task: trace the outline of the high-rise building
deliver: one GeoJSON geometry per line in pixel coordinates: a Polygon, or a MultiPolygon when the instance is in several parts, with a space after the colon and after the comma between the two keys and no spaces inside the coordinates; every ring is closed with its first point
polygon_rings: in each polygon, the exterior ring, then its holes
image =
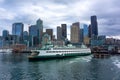
{"type": "Polygon", "coordinates": [[[88,25],[84,24],[83,25],[83,29],[84,41],[83,40],[84,44],[89,45],[90,44],[89,31],[88,25]]]}
{"type": "Polygon", "coordinates": [[[71,42],[74,43],[79,43],[80,41],[80,26],[79,28],[80,24],[79,22],[75,22],[77,23],[73,23],[71,27],[71,42]]]}
{"type": "Polygon", "coordinates": [[[24,31],[23,34],[23,41],[26,46],[29,47],[29,35],[27,31],[24,31]]]}
{"type": "Polygon", "coordinates": [[[84,33],[83,34],[85,38],[87,36],[88,38],[88,26],[85,24],[83,24],[83,31],[84,33]]]}
{"type": "Polygon", "coordinates": [[[65,24],[61,24],[62,32],[62,36],[64,40],[67,38],[67,25],[65,24]]]}
{"type": "Polygon", "coordinates": [[[2,35],[3,39],[4,38],[9,36],[9,31],[7,30],[3,30],[2,35]]]}
{"type": "Polygon", "coordinates": [[[91,26],[90,24],[88,27],[88,37],[91,38],[92,33],[91,26]]]}
{"type": "Polygon", "coordinates": [[[92,35],[98,36],[98,26],[97,22],[97,18],[94,14],[94,16],[91,16],[91,29],[92,35]]]}
{"type": "Polygon", "coordinates": [[[43,30],[43,21],[40,19],[39,18],[36,22],[36,26],[38,27],[38,34],[39,38],[39,42],[40,44],[42,40],[43,30]]]}
{"type": "Polygon", "coordinates": [[[51,37],[51,40],[53,40],[53,29],[46,29],[46,33],[51,37]]]}
{"type": "Polygon", "coordinates": [[[51,36],[46,33],[42,36],[42,45],[50,44],[51,42],[51,36]]]}
{"type": "Polygon", "coordinates": [[[14,23],[12,26],[12,35],[15,35],[16,37],[14,41],[16,42],[14,43],[22,43],[23,39],[23,34],[24,24],[22,23],[14,23]]]}
{"type": "Polygon", "coordinates": [[[38,31],[39,33],[38,29],[36,25],[31,25],[29,28],[29,35],[32,36],[37,36],[38,38],[38,31]]]}
{"type": "Polygon", "coordinates": [[[14,23],[12,26],[12,35],[23,36],[23,34],[24,24],[22,23],[14,23]]]}
{"type": "Polygon", "coordinates": [[[30,46],[34,46],[38,45],[39,41],[39,36],[38,38],[39,31],[37,26],[36,25],[32,25],[29,27],[29,31],[30,41],[30,46]]]}
{"type": "Polygon", "coordinates": [[[82,27],[80,30],[80,43],[83,43],[84,35],[84,29],[82,27]]]}
{"type": "Polygon", "coordinates": [[[26,31],[24,31],[23,34],[23,36],[28,36],[28,32],[26,31]]]}
{"type": "Polygon", "coordinates": [[[62,40],[62,30],[60,26],[57,26],[57,40],[62,40]]]}

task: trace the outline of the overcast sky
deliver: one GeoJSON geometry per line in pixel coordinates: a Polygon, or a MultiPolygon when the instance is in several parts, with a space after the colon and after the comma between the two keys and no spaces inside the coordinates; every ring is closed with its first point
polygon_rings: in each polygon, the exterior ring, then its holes
{"type": "MultiPolygon", "coordinates": [[[[119,38],[120,34],[120,4],[119,0],[0,0],[0,35],[2,32],[2,30],[6,29],[10,31],[11,32],[12,27],[12,23],[17,22],[23,22],[25,25],[25,30],[27,30],[29,25],[35,24],[37,19],[40,18],[43,20],[44,28],[52,28],[54,29],[54,33],[55,35],[56,26],[58,26],[64,23],[68,24],[68,31],[69,29],[71,24],[75,22],[86,23],[86,24],[90,24],[90,16],[95,15],[97,16],[99,33],[101,35],[114,36],[118,38],[119,38]]],[[[68,33],[69,35],[69,30],[68,33]]]]}

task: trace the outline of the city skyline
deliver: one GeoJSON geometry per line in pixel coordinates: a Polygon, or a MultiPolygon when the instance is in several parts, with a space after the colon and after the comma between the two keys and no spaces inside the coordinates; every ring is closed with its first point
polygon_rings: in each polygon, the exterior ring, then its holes
{"type": "MultiPolygon", "coordinates": [[[[55,32],[57,26],[61,25],[59,24],[64,24],[64,23],[68,25],[68,32],[70,29],[70,25],[75,22],[85,23],[89,25],[90,23],[90,16],[95,15],[97,16],[98,22],[99,34],[110,36],[115,36],[119,38],[119,10],[119,2],[118,4],[117,0],[110,0],[112,1],[107,0],[103,1],[93,0],[92,1],[86,0],[72,0],[68,1],[60,0],[50,0],[52,1],[46,0],[42,1],[36,0],[37,1],[31,0],[32,1],[26,0],[20,0],[22,1],[16,0],[9,1],[5,0],[0,0],[0,26],[1,30],[0,31],[0,35],[2,32],[2,30],[6,29],[10,31],[11,32],[12,23],[17,22],[23,22],[27,28],[29,23],[30,25],[34,24],[37,19],[40,18],[44,21],[43,23],[45,28],[53,28],[55,32]],[[104,10],[103,8],[104,6],[104,10]]],[[[70,32],[66,33],[69,34],[70,32]]],[[[57,32],[53,33],[56,34],[56,33],[57,32]]]]}

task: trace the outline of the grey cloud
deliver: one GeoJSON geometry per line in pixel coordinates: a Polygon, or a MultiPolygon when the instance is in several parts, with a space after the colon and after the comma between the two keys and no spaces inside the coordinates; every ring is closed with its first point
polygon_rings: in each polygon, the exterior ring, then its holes
{"type": "MultiPolygon", "coordinates": [[[[13,19],[9,18],[5,18],[5,16],[1,16],[4,18],[0,19],[1,20],[3,20],[4,24],[0,23],[2,25],[9,24],[18,21],[20,21],[26,24],[34,24],[37,19],[39,18],[43,19],[44,23],[45,26],[49,26],[55,28],[56,28],[57,25],[60,25],[60,23],[66,23],[70,25],[71,24],[74,22],[78,21],[81,22],[87,22],[87,24],[90,23],[90,16],[93,15],[97,15],[98,21],[99,32],[100,34],[111,35],[118,35],[120,34],[119,32],[120,22],[119,24],[120,18],[120,8],[120,4],[118,0],[103,0],[105,1],[99,0],[5,0],[0,3],[0,8],[4,8],[8,13],[11,17],[12,14],[13,18],[12,16],[13,19]]],[[[0,15],[2,14],[1,12],[0,15]]]]}

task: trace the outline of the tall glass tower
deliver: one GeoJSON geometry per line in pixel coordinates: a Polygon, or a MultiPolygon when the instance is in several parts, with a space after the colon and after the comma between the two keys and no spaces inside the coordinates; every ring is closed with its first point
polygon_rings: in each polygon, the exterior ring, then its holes
{"type": "Polygon", "coordinates": [[[78,22],[74,23],[73,23],[71,27],[71,42],[74,43],[79,43],[80,41],[80,23],[78,22]]]}
{"type": "Polygon", "coordinates": [[[59,26],[57,26],[57,40],[62,40],[62,28],[59,26]]]}
{"type": "Polygon", "coordinates": [[[38,27],[38,34],[39,38],[39,42],[40,44],[42,40],[43,30],[43,21],[40,19],[39,18],[36,22],[36,26],[38,27]]]}
{"type": "Polygon", "coordinates": [[[67,38],[67,25],[65,24],[61,24],[62,32],[62,36],[64,40],[67,38]]]}
{"type": "Polygon", "coordinates": [[[94,16],[91,16],[91,34],[97,36],[98,34],[98,26],[97,22],[97,18],[94,14],[94,16]]]}
{"type": "Polygon", "coordinates": [[[12,35],[22,36],[23,34],[23,27],[24,27],[23,23],[14,23],[12,26],[12,35]]]}
{"type": "Polygon", "coordinates": [[[39,31],[38,32],[38,27],[36,25],[32,25],[29,27],[29,31],[30,41],[30,46],[35,46],[39,44],[39,40],[38,37],[39,39],[38,35],[39,31]]]}
{"type": "Polygon", "coordinates": [[[16,36],[18,38],[16,39],[15,37],[15,42],[16,40],[18,44],[19,43],[22,42],[23,38],[23,34],[24,24],[22,23],[16,23],[12,24],[12,35],[16,36]]]}
{"type": "Polygon", "coordinates": [[[9,36],[9,31],[7,30],[3,30],[2,35],[4,38],[9,36]]]}

